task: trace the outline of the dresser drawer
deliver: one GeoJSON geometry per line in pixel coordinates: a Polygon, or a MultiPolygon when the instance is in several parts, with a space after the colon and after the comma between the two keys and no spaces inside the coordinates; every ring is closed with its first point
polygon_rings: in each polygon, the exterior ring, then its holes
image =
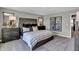
{"type": "Polygon", "coordinates": [[[2,41],[6,42],[9,41],[15,40],[19,39],[20,35],[19,34],[19,28],[3,28],[2,31],[2,41]]]}
{"type": "Polygon", "coordinates": [[[10,31],[8,32],[3,32],[3,34],[19,34],[19,31],[10,31]]]}

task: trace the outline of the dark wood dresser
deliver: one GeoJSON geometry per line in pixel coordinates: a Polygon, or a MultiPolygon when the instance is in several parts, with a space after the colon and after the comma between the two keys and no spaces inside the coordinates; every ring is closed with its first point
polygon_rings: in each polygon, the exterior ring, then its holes
{"type": "Polygon", "coordinates": [[[19,28],[2,28],[2,41],[3,43],[6,42],[14,40],[18,40],[20,37],[19,32],[19,28]]]}

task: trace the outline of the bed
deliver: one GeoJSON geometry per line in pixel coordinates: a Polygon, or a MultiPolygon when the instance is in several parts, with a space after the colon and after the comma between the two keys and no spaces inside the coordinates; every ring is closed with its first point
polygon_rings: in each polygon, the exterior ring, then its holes
{"type": "Polygon", "coordinates": [[[28,44],[28,48],[29,46],[30,50],[34,50],[38,47],[53,39],[54,38],[54,34],[50,31],[46,30],[37,30],[39,31],[36,31],[32,32],[34,31],[30,32],[24,32],[23,35],[22,40],[24,40],[24,42],[28,44]]]}
{"type": "Polygon", "coordinates": [[[54,38],[54,34],[50,31],[45,29],[47,28],[44,26],[37,26],[38,25],[36,24],[23,24],[23,27],[28,28],[30,28],[31,29],[28,33],[28,31],[24,31],[24,33],[22,29],[21,32],[21,39],[27,44],[30,49],[30,51],[34,50],[38,47],[46,43],[54,38]],[[38,27],[38,30],[36,31],[32,31],[31,27],[32,28],[34,26],[36,26],[38,27]]]}

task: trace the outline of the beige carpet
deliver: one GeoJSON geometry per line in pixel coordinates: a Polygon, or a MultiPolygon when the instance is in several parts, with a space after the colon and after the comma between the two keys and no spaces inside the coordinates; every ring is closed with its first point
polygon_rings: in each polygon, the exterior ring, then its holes
{"type": "MultiPolygon", "coordinates": [[[[62,37],[57,37],[59,36],[55,37],[52,41],[48,42],[45,44],[34,50],[35,51],[74,51],[74,39],[73,38],[71,39],[66,38],[62,37]]],[[[0,46],[0,51],[29,51],[29,49],[27,45],[24,41],[20,39],[21,40],[16,40],[5,43],[1,43],[0,46]]]]}

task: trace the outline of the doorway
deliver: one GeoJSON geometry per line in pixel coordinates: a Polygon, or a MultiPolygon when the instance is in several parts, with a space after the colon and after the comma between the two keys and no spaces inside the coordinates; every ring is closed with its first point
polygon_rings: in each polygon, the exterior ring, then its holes
{"type": "Polygon", "coordinates": [[[71,37],[74,37],[74,35],[76,28],[75,30],[76,24],[74,23],[76,23],[75,19],[76,21],[76,14],[72,15],[71,16],[71,37]]]}

